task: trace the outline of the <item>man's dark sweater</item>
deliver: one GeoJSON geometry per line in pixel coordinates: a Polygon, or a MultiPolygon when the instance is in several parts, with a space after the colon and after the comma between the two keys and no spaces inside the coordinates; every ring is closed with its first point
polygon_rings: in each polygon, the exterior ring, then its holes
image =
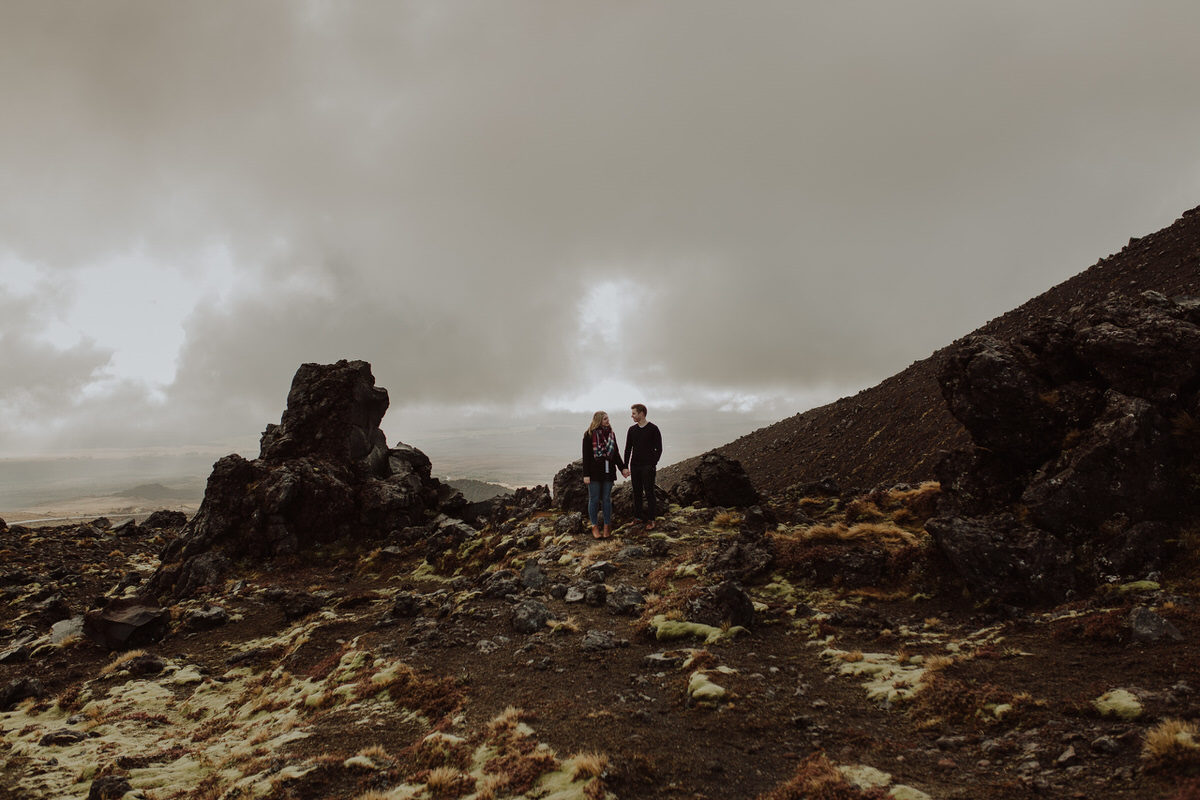
{"type": "Polygon", "coordinates": [[[662,454],[662,441],[660,429],[653,423],[647,422],[645,426],[632,425],[628,430],[626,441],[625,456],[630,468],[639,467],[656,466],[662,454]]]}

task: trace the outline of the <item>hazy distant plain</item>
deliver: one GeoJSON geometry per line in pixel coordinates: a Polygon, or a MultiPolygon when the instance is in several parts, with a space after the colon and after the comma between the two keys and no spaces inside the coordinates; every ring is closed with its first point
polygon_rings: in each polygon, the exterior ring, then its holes
{"type": "MultiPolygon", "coordinates": [[[[224,453],[191,451],[178,454],[143,454],[111,453],[28,459],[0,459],[0,515],[12,524],[26,517],[58,514],[80,515],[113,513],[113,508],[127,508],[131,488],[158,483],[170,492],[138,500],[139,506],[172,507],[199,504],[213,463],[224,453]]],[[[580,456],[580,443],[588,415],[554,414],[538,422],[504,427],[463,427],[425,431],[402,440],[421,449],[432,459],[434,476],[445,478],[470,478],[514,487],[550,484],[556,471],[580,456]]],[[[726,443],[774,421],[732,412],[704,414],[666,412],[653,418],[664,432],[664,466],[726,443]]],[[[628,422],[613,410],[614,423],[622,444],[628,422]]],[[[257,456],[256,447],[233,451],[249,459],[257,456]]]]}

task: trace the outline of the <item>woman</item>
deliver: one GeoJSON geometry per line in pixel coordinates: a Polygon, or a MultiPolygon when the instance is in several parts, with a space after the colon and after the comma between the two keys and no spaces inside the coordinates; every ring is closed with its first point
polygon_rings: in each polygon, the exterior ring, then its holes
{"type": "Polygon", "coordinates": [[[588,512],[592,527],[592,534],[595,539],[611,537],[612,513],[611,492],[617,474],[625,468],[608,415],[601,410],[594,414],[590,425],[583,437],[582,446],[584,482],[588,487],[589,495],[588,512]],[[603,531],[601,532],[598,513],[603,508],[603,531]]]}

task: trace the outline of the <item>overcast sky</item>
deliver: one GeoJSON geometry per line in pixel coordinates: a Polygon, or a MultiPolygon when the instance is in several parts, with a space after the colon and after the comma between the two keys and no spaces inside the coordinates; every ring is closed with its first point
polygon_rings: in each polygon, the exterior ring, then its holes
{"type": "Polygon", "coordinates": [[[11,0],[0,11],[0,457],[104,448],[250,443],[282,412],[290,379],[299,363],[365,358],[391,398],[387,435],[420,444],[420,429],[437,421],[503,419],[547,409],[586,413],[605,406],[623,421],[629,403],[786,416],[872,384],[1200,204],[1200,3],[1106,0],[681,2],[254,2],[70,2],[11,0]]]}

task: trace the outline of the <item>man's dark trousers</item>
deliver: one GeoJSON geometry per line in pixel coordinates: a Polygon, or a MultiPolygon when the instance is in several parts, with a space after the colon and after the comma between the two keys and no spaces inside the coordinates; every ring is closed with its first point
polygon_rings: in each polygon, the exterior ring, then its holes
{"type": "Polygon", "coordinates": [[[653,521],[657,515],[655,487],[656,465],[630,466],[630,476],[632,485],[634,516],[641,521],[653,521]],[[643,498],[645,494],[647,513],[643,515],[643,498]]]}

